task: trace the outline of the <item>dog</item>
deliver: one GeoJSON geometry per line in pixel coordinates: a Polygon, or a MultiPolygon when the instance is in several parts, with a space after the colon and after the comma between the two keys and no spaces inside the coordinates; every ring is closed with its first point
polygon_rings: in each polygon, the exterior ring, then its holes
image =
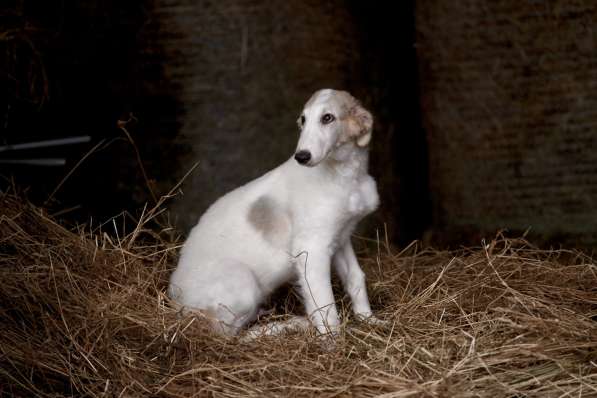
{"type": "Polygon", "coordinates": [[[273,170],[219,198],[202,216],[183,245],[178,265],[171,277],[167,294],[186,311],[199,311],[212,320],[214,329],[226,335],[236,335],[248,324],[257,318],[262,303],[276,288],[293,279],[299,285],[307,317],[293,317],[290,321],[272,323],[258,329],[251,329],[246,333],[273,334],[289,328],[306,328],[314,326],[320,334],[338,333],[340,321],[332,290],[331,271],[335,270],[352,302],[352,308],[357,317],[364,320],[377,320],[372,313],[367,293],[364,274],[357,260],[350,238],[358,222],[378,207],[379,198],[375,181],[368,173],[369,144],[372,136],[373,117],[349,92],[328,89],[316,91],[305,105],[297,121],[301,134],[294,156],[273,170]]]}

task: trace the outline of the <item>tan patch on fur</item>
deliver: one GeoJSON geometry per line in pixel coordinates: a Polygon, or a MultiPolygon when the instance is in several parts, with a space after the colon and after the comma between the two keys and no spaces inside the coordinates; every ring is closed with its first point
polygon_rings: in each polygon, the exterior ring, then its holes
{"type": "Polygon", "coordinates": [[[247,218],[250,224],[258,231],[262,234],[265,239],[272,243],[287,235],[288,231],[288,220],[285,213],[273,199],[267,196],[260,196],[251,206],[248,213],[247,218]]]}
{"type": "Polygon", "coordinates": [[[355,117],[351,116],[350,115],[347,119],[348,127],[348,134],[350,138],[354,138],[358,137],[361,133],[362,128],[360,124],[356,119],[355,117]]]}
{"type": "Polygon", "coordinates": [[[358,146],[367,146],[371,138],[372,124],[372,119],[371,114],[357,103],[354,108],[349,110],[345,119],[346,123],[346,128],[343,135],[340,139],[341,143],[351,140],[355,140],[358,146]]]}
{"type": "Polygon", "coordinates": [[[340,145],[350,141],[358,139],[359,135],[361,129],[358,123],[352,116],[348,115],[342,119],[346,124],[346,128],[343,129],[341,134],[338,140],[338,145],[340,145]]]}

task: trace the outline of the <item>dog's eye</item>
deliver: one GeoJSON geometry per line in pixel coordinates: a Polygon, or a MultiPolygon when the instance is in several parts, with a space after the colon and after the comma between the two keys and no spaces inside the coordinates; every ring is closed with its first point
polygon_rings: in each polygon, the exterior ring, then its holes
{"type": "Polygon", "coordinates": [[[302,127],[305,123],[306,119],[304,115],[301,115],[300,118],[300,124],[302,127]]]}
{"type": "Polygon", "coordinates": [[[334,121],[335,119],[335,118],[332,114],[328,113],[327,113],[322,116],[321,121],[322,124],[328,124],[334,121]]]}

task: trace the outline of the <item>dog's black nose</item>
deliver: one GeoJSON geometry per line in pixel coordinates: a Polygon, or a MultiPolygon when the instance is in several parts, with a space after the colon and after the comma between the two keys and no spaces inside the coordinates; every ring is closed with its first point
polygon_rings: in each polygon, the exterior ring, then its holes
{"type": "Polygon", "coordinates": [[[294,157],[297,162],[301,164],[306,164],[311,158],[311,154],[309,151],[305,150],[301,150],[301,151],[296,152],[294,157]]]}

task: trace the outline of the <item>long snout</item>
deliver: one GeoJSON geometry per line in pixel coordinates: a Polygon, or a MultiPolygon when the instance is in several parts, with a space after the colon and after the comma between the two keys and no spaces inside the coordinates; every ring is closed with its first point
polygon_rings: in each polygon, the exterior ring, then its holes
{"type": "Polygon", "coordinates": [[[329,144],[316,133],[318,132],[309,131],[305,129],[302,133],[297,146],[294,157],[299,164],[309,167],[313,167],[323,161],[327,155],[329,144]]]}

